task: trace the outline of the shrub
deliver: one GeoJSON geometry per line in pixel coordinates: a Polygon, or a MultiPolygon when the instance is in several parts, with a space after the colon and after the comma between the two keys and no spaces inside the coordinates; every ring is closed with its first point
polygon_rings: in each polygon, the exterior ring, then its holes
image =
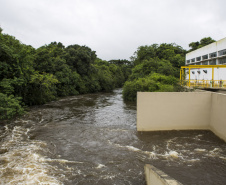
{"type": "Polygon", "coordinates": [[[175,86],[177,86],[178,82],[178,81],[175,77],[171,76],[166,76],[161,74],[155,73],[154,73],[144,78],[139,78],[135,80],[131,81],[127,81],[124,85],[123,90],[123,99],[127,101],[136,101],[137,92],[171,92],[176,91],[175,86]]]}

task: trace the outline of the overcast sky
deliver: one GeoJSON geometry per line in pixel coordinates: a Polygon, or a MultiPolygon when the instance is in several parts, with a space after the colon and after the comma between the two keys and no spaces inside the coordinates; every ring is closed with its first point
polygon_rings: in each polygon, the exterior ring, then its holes
{"type": "Polygon", "coordinates": [[[117,59],[129,59],[140,45],[150,45],[154,43],[160,44],[163,43],[175,43],[183,47],[184,49],[188,49],[188,44],[194,41],[198,41],[204,37],[211,37],[216,40],[226,37],[226,0],[0,0],[0,27],[2,27],[4,33],[14,36],[24,44],[31,45],[36,48],[54,41],[61,42],[66,46],[73,44],[85,45],[89,47],[97,53],[98,57],[104,60],[117,59]]]}

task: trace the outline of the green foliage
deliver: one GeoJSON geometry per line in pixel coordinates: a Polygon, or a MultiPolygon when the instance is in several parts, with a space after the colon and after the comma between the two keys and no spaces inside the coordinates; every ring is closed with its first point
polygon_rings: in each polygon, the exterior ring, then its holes
{"type": "Polygon", "coordinates": [[[112,75],[112,73],[109,68],[109,66],[101,65],[96,65],[97,73],[97,77],[98,75],[97,79],[103,91],[110,91],[114,89],[115,87],[114,79],[112,75]]]}
{"type": "Polygon", "coordinates": [[[151,73],[158,73],[166,75],[171,75],[179,78],[179,74],[180,68],[184,63],[185,57],[185,51],[181,47],[174,44],[162,44],[160,45],[154,44],[150,46],[143,46],[139,47],[137,52],[135,52],[135,56],[133,57],[135,65],[135,66],[132,70],[132,74],[129,78],[129,80],[133,80],[138,78],[142,78],[150,74],[151,73]]]}
{"type": "Polygon", "coordinates": [[[21,114],[23,109],[22,105],[33,105],[42,104],[55,99],[60,96],[76,95],[86,93],[91,93],[101,91],[110,91],[117,87],[122,87],[131,72],[132,64],[127,60],[112,60],[108,62],[97,58],[96,53],[86,46],[72,45],[65,47],[62,43],[52,42],[37,49],[23,44],[14,37],[3,33],[0,27],[0,88],[2,105],[1,109],[2,113],[1,119],[7,119],[17,115],[21,114]]]}
{"type": "Polygon", "coordinates": [[[168,44],[164,43],[159,45],[155,44],[148,46],[140,46],[132,58],[135,66],[132,70],[132,74],[130,75],[128,80],[123,87],[123,96],[124,100],[132,101],[136,101],[136,94],[138,91],[157,92],[169,92],[182,90],[178,84],[178,80],[180,72],[180,67],[184,64],[185,56],[186,51],[179,46],[175,44],[168,44]]]}
{"type": "Polygon", "coordinates": [[[56,73],[61,67],[62,69],[62,65],[66,64],[65,60],[63,60],[63,57],[65,54],[64,48],[66,48],[60,43],[53,42],[48,45],[43,46],[39,48],[36,50],[34,64],[35,62],[35,70],[40,71],[38,72],[53,73],[53,74],[56,73]]]}
{"type": "Polygon", "coordinates": [[[32,75],[31,74],[31,78],[30,83],[33,90],[33,93],[31,97],[30,98],[30,104],[42,104],[49,101],[54,100],[56,95],[56,90],[55,83],[56,85],[59,81],[51,74],[46,73],[42,74],[36,73],[32,75]]]}
{"type": "Polygon", "coordinates": [[[14,116],[18,116],[23,114],[24,112],[24,110],[21,104],[21,98],[15,97],[13,95],[9,95],[9,96],[5,94],[1,93],[0,94],[0,120],[6,119],[10,119],[14,117],[14,116]]]}
{"type": "Polygon", "coordinates": [[[178,83],[178,79],[172,76],[166,76],[158,73],[154,73],[150,75],[145,77],[146,78],[139,78],[132,81],[127,81],[124,86],[123,89],[123,99],[127,101],[135,101],[136,99],[137,92],[171,92],[176,91],[176,88],[178,83]]]}
{"type": "Polygon", "coordinates": [[[95,51],[92,51],[89,47],[85,46],[73,45],[71,45],[66,48],[66,53],[65,58],[67,62],[67,64],[77,71],[81,76],[85,76],[89,74],[92,68],[91,69],[91,64],[93,64],[96,58],[96,56],[95,51]]]}
{"type": "Polygon", "coordinates": [[[215,41],[215,40],[210,37],[206,37],[202,38],[200,41],[192,42],[190,43],[189,46],[191,49],[187,52],[190,52],[205,46],[210,44],[217,41],[215,41]]]}
{"type": "Polygon", "coordinates": [[[153,59],[159,58],[160,59],[168,60],[173,66],[179,68],[182,64],[183,66],[186,51],[181,47],[175,44],[168,44],[164,43],[159,45],[155,44],[148,46],[140,46],[136,52],[135,52],[133,57],[130,58],[132,58],[135,65],[137,65],[143,63],[143,61],[153,59]]]}
{"type": "MultiPolygon", "coordinates": [[[[159,45],[155,44],[148,46],[140,46],[131,58],[133,61],[123,60],[115,60],[105,61],[97,58],[96,52],[85,46],[81,46],[76,44],[65,47],[61,42],[52,42],[37,49],[22,43],[14,37],[3,33],[0,27],[0,101],[1,105],[0,110],[0,119],[8,119],[23,113],[23,105],[33,105],[42,104],[54,100],[58,97],[62,96],[75,95],[87,93],[92,93],[102,91],[111,91],[115,88],[122,87],[124,84],[123,91],[123,99],[132,101],[136,99],[136,91],[149,91],[153,92],[164,91],[178,91],[183,90],[177,83],[177,79],[179,75],[180,66],[184,64],[186,50],[175,44],[168,44],[164,43],[159,45]]],[[[192,47],[199,47],[214,41],[210,38],[204,38],[198,43],[191,44],[192,47]]]]}
{"type": "Polygon", "coordinates": [[[136,65],[132,70],[132,74],[130,75],[129,80],[133,80],[138,78],[142,78],[152,73],[158,73],[162,74],[167,75],[177,76],[176,71],[177,73],[177,69],[173,67],[173,66],[169,61],[164,59],[160,60],[159,58],[155,58],[155,59],[144,60],[141,64],[136,65]]]}
{"type": "Polygon", "coordinates": [[[3,78],[1,82],[0,80],[0,92],[4,93],[5,94],[12,94],[14,91],[14,87],[12,85],[13,80],[4,78],[4,80],[3,78]]]}

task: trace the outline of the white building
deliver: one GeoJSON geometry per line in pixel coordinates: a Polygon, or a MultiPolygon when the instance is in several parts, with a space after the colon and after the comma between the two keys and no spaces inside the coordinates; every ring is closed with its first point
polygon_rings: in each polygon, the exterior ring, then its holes
{"type": "MultiPolygon", "coordinates": [[[[226,64],[226,38],[225,38],[213,43],[186,54],[186,59],[185,64],[186,66],[191,65],[219,65],[226,64]]],[[[212,78],[212,69],[210,68],[194,68],[196,69],[191,69],[190,78],[192,80],[211,80],[212,78]]],[[[226,68],[221,68],[219,67],[214,69],[214,80],[226,80],[226,68]]],[[[185,78],[188,79],[188,73],[185,78]]]]}

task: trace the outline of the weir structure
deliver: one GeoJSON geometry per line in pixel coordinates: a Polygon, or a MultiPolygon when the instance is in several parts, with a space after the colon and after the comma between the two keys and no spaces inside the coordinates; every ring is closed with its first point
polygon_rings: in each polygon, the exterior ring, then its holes
{"type": "Polygon", "coordinates": [[[226,110],[226,94],[202,91],[203,92],[138,92],[137,97],[137,131],[149,131],[172,130],[210,130],[216,134],[217,136],[226,141],[226,122],[224,117],[226,110]]]}
{"type": "MultiPolygon", "coordinates": [[[[184,130],[210,130],[216,135],[225,141],[226,141],[226,122],[224,117],[226,110],[226,94],[203,91],[199,92],[138,92],[137,97],[137,131],[141,131],[184,130]]],[[[148,185],[167,185],[180,184],[176,181],[170,181],[170,183],[161,178],[154,168],[146,165],[145,168],[146,180],[148,185]]]]}
{"type": "MultiPolygon", "coordinates": [[[[137,97],[137,131],[149,131],[172,130],[210,130],[226,142],[226,122],[224,116],[226,109],[226,94],[222,94],[210,92],[205,92],[200,92],[138,92],[137,97]]],[[[200,48],[186,54],[185,66],[182,66],[180,72],[180,79],[181,85],[191,88],[195,87],[203,89],[207,88],[216,89],[222,89],[226,88],[226,38],[222,39],[200,48]]],[[[150,165],[145,165],[146,180],[148,185],[173,185],[180,184],[179,182],[172,180],[168,181],[161,177],[169,178],[157,169],[150,165]]]]}

